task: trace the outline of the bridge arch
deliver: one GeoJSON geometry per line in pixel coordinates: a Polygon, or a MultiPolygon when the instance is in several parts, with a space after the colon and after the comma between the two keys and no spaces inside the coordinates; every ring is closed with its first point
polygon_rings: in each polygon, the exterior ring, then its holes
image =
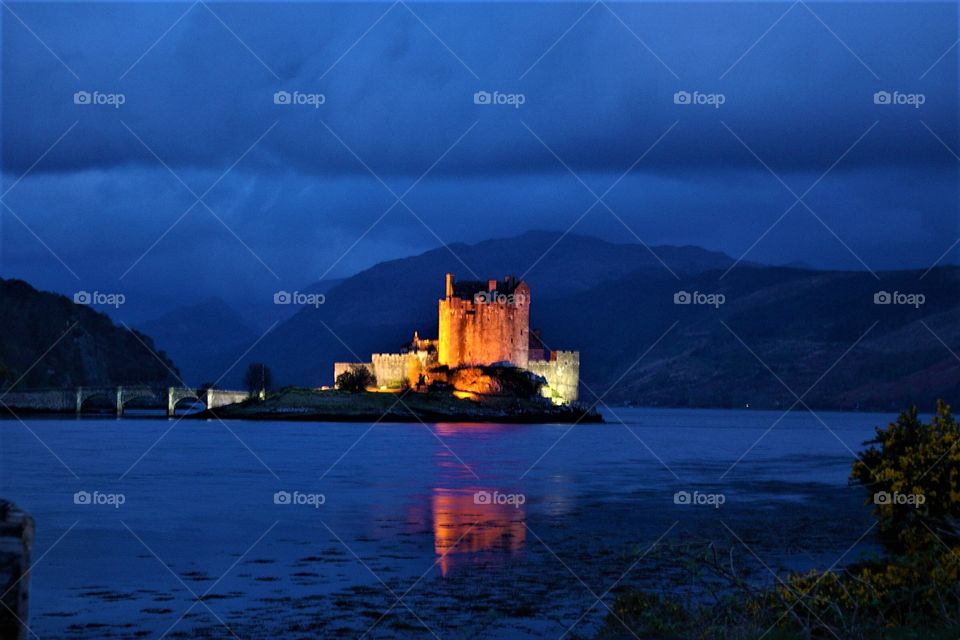
{"type": "Polygon", "coordinates": [[[112,387],[82,387],[77,389],[76,396],[76,413],[79,415],[91,407],[91,401],[100,400],[104,406],[116,411],[118,415],[122,413],[122,409],[121,394],[118,388],[112,387]]]}
{"type": "Polygon", "coordinates": [[[138,386],[134,387],[120,387],[120,396],[121,410],[140,408],[158,409],[162,410],[165,408],[166,396],[164,390],[145,386],[138,386]]]}
{"type": "Polygon", "coordinates": [[[212,409],[246,400],[250,397],[250,392],[211,388],[200,390],[190,388],[172,387],[168,389],[168,416],[173,416],[177,407],[185,400],[189,399],[196,403],[203,404],[205,408],[212,409]]]}
{"type": "Polygon", "coordinates": [[[207,406],[203,399],[195,396],[185,396],[176,400],[169,415],[174,416],[177,410],[187,410],[195,407],[199,410],[206,410],[207,406]]]}
{"type": "Polygon", "coordinates": [[[172,387],[168,389],[167,412],[169,417],[174,416],[178,406],[182,406],[186,400],[194,404],[201,403],[206,407],[206,403],[199,396],[194,389],[186,388],[180,388],[172,387]]]}

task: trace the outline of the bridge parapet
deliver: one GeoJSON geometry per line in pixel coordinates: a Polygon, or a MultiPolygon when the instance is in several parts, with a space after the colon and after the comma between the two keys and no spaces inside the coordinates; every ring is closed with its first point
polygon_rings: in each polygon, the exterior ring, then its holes
{"type": "Polygon", "coordinates": [[[207,389],[206,402],[208,408],[215,408],[244,401],[250,398],[251,394],[246,391],[236,391],[216,389],[207,389]]]}
{"type": "Polygon", "coordinates": [[[0,400],[5,405],[13,410],[19,409],[24,410],[64,413],[72,412],[76,406],[76,389],[55,388],[53,389],[41,389],[26,391],[15,391],[4,394],[0,400]]]}
{"type": "Polygon", "coordinates": [[[139,399],[154,400],[161,408],[165,397],[168,417],[175,415],[176,405],[183,400],[203,401],[208,408],[216,408],[246,400],[252,396],[246,391],[215,389],[207,389],[200,393],[197,389],[182,387],[157,388],[143,385],[113,387],[95,386],[68,388],[37,389],[8,392],[0,398],[0,402],[14,411],[19,410],[59,413],[72,413],[81,414],[85,404],[94,397],[104,397],[114,406],[118,417],[122,417],[126,403],[139,399]]]}

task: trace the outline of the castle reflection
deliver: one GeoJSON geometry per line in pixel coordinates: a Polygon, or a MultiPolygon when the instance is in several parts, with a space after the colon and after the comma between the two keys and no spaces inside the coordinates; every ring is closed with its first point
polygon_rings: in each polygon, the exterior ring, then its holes
{"type": "Polygon", "coordinates": [[[435,552],[440,558],[438,563],[444,576],[455,566],[478,560],[477,554],[483,554],[483,562],[504,563],[522,551],[526,536],[524,505],[504,504],[495,504],[489,499],[495,492],[491,490],[474,488],[457,490],[436,488],[432,496],[432,515],[435,552]]]}

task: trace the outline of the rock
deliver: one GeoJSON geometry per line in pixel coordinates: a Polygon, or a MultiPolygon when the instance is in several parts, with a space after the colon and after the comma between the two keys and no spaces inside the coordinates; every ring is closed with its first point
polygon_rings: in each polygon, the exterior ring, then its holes
{"type": "Polygon", "coordinates": [[[0,592],[4,606],[0,606],[0,638],[12,640],[24,640],[27,636],[29,576],[30,558],[34,535],[34,523],[32,518],[9,501],[0,499],[0,592]]]}

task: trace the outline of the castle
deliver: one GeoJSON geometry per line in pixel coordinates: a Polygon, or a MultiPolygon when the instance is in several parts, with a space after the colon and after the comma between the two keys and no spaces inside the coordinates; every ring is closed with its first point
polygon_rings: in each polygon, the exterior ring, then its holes
{"type": "Polygon", "coordinates": [[[392,389],[407,387],[418,388],[432,379],[431,371],[441,366],[450,370],[497,364],[508,364],[531,372],[547,380],[541,393],[558,404],[570,404],[578,398],[579,372],[579,351],[551,351],[544,346],[538,331],[529,330],[530,288],[524,281],[509,275],[502,280],[456,282],[452,273],[446,273],[445,297],[439,301],[439,328],[437,340],[421,339],[416,331],[411,342],[403,346],[400,353],[373,353],[370,363],[334,363],[334,378],[354,367],[361,366],[368,368],[381,388],[392,389]]]}

